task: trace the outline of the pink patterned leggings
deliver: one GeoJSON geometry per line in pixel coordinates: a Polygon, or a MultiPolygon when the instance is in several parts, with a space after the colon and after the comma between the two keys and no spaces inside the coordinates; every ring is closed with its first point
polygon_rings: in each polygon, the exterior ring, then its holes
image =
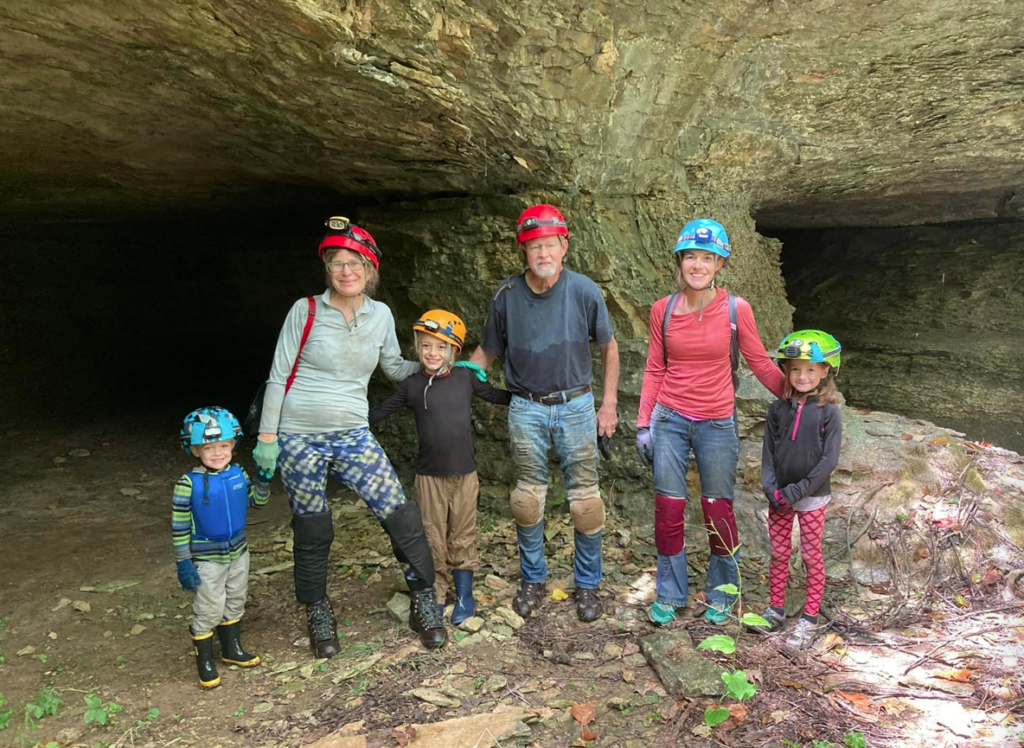
{"type": "Polygon", "coordinates": [[[806,614],[813,616],[818,614],[825,583],[824,561],[822,551],[822,538],[826,511],[826,507],[806,512],[787,511],[781,512],[770,506],[768,517],[768,523],[771,547],[770,580],[770,600],[773,607],[784,608],[786,588],[789,574],[789,562],[792,552],[792,529],[794,518],[799,517],[801,554],[806,571],[807,589],[806,614]]]}

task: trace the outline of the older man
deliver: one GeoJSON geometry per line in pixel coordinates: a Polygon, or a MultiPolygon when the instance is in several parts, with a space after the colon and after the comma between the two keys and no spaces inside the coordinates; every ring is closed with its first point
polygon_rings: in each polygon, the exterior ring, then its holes
{"type": "Polygon", "coordinates": [[[575,581],[578,619],[591,622],[601,615],[602,606],[598,591],[602,577],[601,549],[605,510],[598,483],[598,435],[611,437],[617,425],[618,350],[602,294],[596,284],[586,276],[563,268],[569,235],[564,217],[553,205],[535,205],[521,214],[516,234],[526,267],[524,273],[505,280],[495,293],[481,343],[471,357],[471,362],[486,368],[503,355],[506,383],[513,396],[509,411],[509,430],[517,480],[510,497],[512,515],[516,523],[520,553],[521,583],[512,605],[518,614],[528,616],[544,599],[547,575],[543,519],[548,483],[549,450],[553,446],[565,479],[575,531],[575,581]],[[590,340],[600,345],[604,375],[603,403],[595,414],[590,340]]]}

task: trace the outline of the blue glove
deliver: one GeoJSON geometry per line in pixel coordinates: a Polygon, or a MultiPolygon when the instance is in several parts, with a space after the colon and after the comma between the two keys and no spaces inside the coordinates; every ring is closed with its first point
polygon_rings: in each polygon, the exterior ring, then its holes
{"type": "Polygon", "coordinates": [[[652,442],[652,436],[649,427],[642,427],[637,430],[636,444],[636,448],[641,461],[649,467],[653,467],[654,461],[654,454],[652,442]]]}
{"type": "Polygon", "coordinates": [[[196,566],[191,559],[176,561],[178,580],[183,590],[190,592],[196,592],[202,582],[196,566]]]}
{"type": "Polygon", "coordinates": [[[276,436],[273,441],[268,442],[261,439],[257,438],[257,444],[253,452],[254,461],[260,470],[273,474],[280,452],[280,448],[276,436]]]}
{"type": "Polygon", "coordinates": [[[481,382],[487,383],[487,375],[484,369],[477,364],[469,361],[459,361],[454,364],[454,367],[460,367],[467,368],[473,371],[477,379],[481,382]]]}

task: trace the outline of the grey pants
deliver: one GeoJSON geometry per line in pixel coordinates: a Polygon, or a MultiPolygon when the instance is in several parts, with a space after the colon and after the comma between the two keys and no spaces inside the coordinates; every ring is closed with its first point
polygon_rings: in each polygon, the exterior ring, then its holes
{"type": "Polygon", "coordinates": [[[228,564],[197,560],[196,565],[201,581],[193,601],[192,633],[193,637],[203,637],[211,632],[222,623],[235,621],[243,616],[245,607],[250,560],[247,549],[240,557],[228,564]]]}

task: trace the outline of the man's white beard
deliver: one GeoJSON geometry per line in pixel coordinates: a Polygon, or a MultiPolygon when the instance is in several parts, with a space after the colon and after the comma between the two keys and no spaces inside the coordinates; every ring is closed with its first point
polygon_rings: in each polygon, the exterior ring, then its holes
{"type": "Polygon", "coordinates": [[[556,269],[553,264],[548,264],[532,272],[539,278],[546,279],[552,277],[556,273],[556,269]]]}

